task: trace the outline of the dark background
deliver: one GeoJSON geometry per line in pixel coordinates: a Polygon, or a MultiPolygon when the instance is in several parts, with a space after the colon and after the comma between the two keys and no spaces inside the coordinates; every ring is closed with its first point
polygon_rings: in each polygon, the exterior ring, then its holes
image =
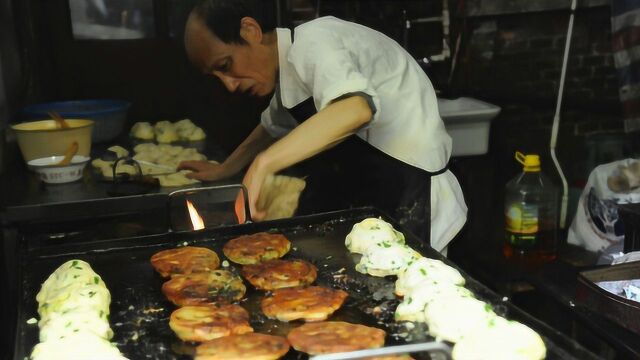
{"type": "MultiPolygon", "coordinates": [[[[469,220],[461,235],[451,245],[450,254],[454,261],[473,274],[475,265],[470,261],[480,248],[499,253],[502,240],[502,204],[504,184],[521,170],[513,158],[515,150],[541,154],[543,171],[559,184],[548,150],[558,88],[571,1],[544,0],[321,0],[280,0],[281,26],[293,26],[321,15],[333,15],[378,29],[405,45],[417,59],[442,53],[443,37],[453,54],[425,69],[442,97],[470,96],[502,107],[502,113],[492,122],[488,154],[453,159],[452,169],[460,179],[469,208],[469,220]],[[441,22],[415,23],[409,31],[405,31],[405,20],[442,16],[445,3],[450,15],[450,33],[445,35],[441,22]]],[[[184,22],[194,0],[154,0],[155,37],[141,40],[75,40],[72,34],[68,2],[64,0],[0,0],[0,176],[10,176],[10,171],[22,161],[15,143],[6,129],[8,124],[23,120],[21,110],[24,105],[48,101],[95,98],[117,98],[132,101],[128,122],[191,119],[206,130],[209,141],[227,152],[232,151],[255,126],[268,100],[228,94],[216,79],[203,76],[188,64],[181,39],[184,22]]],[[[638,135],[625,133],[611,47],[611,13],[609,0],[581,0],[576,12],[571,52],[569,58],[557,153],[572,189],[570,202],[574,202],[592,169],[599,164],[639,154],[638,135]]]]}

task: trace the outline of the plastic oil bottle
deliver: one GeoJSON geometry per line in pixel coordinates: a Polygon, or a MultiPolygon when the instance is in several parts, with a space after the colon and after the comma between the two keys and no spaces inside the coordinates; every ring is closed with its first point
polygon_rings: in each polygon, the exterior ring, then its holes
{"type": "Polygon", "coordinates": [[[541,172],[539,155],[533,154],[525,155],[517,151],[515,159],[523,165],[523,171],[507,183],[505,198],[505,241],[503,249],[503,253],[508,260],[525,265],[535,265],[555,259],[557,251],[558,197],[558,190],[545,175],[541,172]]]}

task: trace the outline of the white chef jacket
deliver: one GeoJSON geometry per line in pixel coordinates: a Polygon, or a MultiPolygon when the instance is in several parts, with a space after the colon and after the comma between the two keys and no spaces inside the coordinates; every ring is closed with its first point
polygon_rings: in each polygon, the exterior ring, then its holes
{"type": "MultiPolygon", "coordinates": [[[[411,56],[397,43],[383,34],[361,25],[341,20],[334,17],[322,17],[296,27],[292,44],[290,29],[276,29],[279,60],[279,81],[269,107],[262,113],[261,124],[275,138],[283,137],[299,124],[287,111],[312,96],[317,110],[322,110],[334,100],[345,94],[362,93],[369,95],[375,112],[372,121],[357,132],[357,136],[388,155],[413,166],[432,172],[437,172],[446,166],[451,153],[452,142],[439,115],[435,92],[429,79],[411,56]]],[[[460,186],[456,178],[449,170],[431,178],[431,246],[441,252],[465,224],[467,209],[460,186]]]]}

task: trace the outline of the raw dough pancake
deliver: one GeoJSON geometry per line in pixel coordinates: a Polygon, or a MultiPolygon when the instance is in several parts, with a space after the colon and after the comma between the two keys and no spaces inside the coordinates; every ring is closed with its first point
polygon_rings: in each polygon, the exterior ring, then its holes
{"type": "Polygon", "coordinates": [[[264,181],[257,204],[257,208],[267,212],[263,220],[272,220],[276,219],[289,218],[293,216],[299,204],[299,198],[306,185],[306,181],[298,178],[281,175],[269,175],[264,181]]]}
{"type": "Polygon", "coordinates": [[[232,239],[225,244],[223,248],[224,255],[232,261],[239,264],[256,264],[265,261],[282,257],[290,250],[290,241],[284,235],[262,232],[250,235],[245,235],[232,239]]]}
{"type": "Polygon", "coordinates": [[[228,271],[224,270],[216,270],[205,273],[198,273],[187,275],[176,275],[162,285],[162,291],[169,300],[178,306],[199,305],[231,302],[242,298],[246,292],[246,288],[243,283],[242,279],[228,271]]]}
{"type": "Polygon", "coordinates": [[[303,288],[291,288],[275,290],[271,296],[262,300],[261,305],[262,311],[267,317],[276,319],[287,322],[299,319],[303,319],[306,321],[319,321],[326,320],[328,316],[341,307],[348,294],[346,291],[317,286],[303,288]]]}
{"type": "Polygon", "coordinates": [[[259,264],[243,266],[241,272],[242,276],[258,289],[267,290],[273,290],[283,288],[302,286],[308,285],[314,282],[317,276],[317,268],[312,264],[300,259],[286,260],[274,259],[259,264]]]}
{"type": "Polygon", "coordinates": [[[297,350],[313,355],[352,351],[380,347],[384,345],[385,335],[385,331],[375,328],[361,325],[335,321],[337,322],[327,322],[307,323],[299,327],[292,330],[287,336],[288,341],[297,350]]]}
{"type": "Polygon", "coordinates": [[[194,273],[208,272],[217,269],[220,264],[219,258],[215,252],[207,248],[186,246],[184,247],[160,251],[151,257],[151,264],[162,277],[169,277],[175,275],[186,275],[194,273]]]}
{"type": "Polygon", "coordinates": [[[240,335],[233,335],[216,339],[199,345],[196,349],[195,360],[234,360],[238,359],[257,360],[268,360],[277,359],[283,356],[288,352],[290,347],[285,337],[254,333],[240,335]]]}
{"type": "Polygon", "coordinates": [[[186,306],[179,308],[172,313],[170,317],[169,325],[179,338],[185,341],[189,341],[202,342],[225,336],[253,332],[253,328],[249,324],[249,315],[245,309],[238,305],[232,304],[218,306],[209,305],[201,306],[186,306]]]}

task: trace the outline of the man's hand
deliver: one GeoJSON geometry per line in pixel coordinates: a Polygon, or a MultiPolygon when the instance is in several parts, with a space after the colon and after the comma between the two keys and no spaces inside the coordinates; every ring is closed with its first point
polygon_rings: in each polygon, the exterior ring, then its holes
{"type": "MultiPolygon", "coordinates": [[[[246,187],[249,198],[248,202],[252,220],[257,221],[263,220],[267,216],[265,209],[258,209],[257,204],[265,179],[272,174],[265,165],[264,158],[262,155],[258,155],[246,172],[245,176],[242,183],[246,187]]],[[[246,215],[244,209],[244,197],[242,192],[240,192],[236,200],[235,208],[239,223],[244,223],[246,219],[246,215]]]]}
{"type": "Polygon", "coordinates": [[[225,166],[224,164],[218,164],[205,161],[183,161],[178,166],[178,170],[190,170],[194,172],[187,173],[185,177],[202,181],[213,181],[226,178],[232,175],[225,166]]]}

